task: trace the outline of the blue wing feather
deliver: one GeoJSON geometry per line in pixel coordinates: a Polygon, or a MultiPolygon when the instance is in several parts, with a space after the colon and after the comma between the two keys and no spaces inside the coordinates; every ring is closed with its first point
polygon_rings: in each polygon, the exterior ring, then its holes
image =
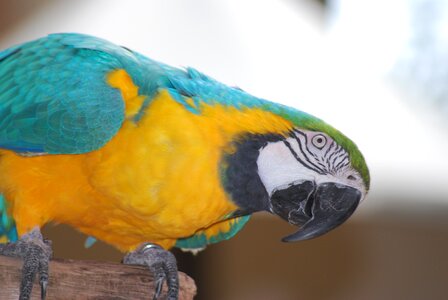
{"type": "Polygon", "coordinates": [[[79,48],[64,42],[65,35],[50,35],[49,37],[20,45],[0,52],[0,147],[20,152],[71,153],[83,153],[97,149],[111,139],[119,129],[124,118],[124,104],[119,91],[107,85],[105,78],[106,74],[115,69],[122,67],[121,63],[115,56],[108,53],[86,48],[79,48]]]}

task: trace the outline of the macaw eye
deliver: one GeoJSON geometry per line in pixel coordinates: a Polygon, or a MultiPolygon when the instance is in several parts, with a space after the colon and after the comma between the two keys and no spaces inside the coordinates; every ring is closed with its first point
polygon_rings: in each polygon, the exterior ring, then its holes
{"type": "Polygon", "coordinates": [[[327,141],[326,137],[325,136],[321,134],[316,134],[312,139],[312,143],[316,148],[321,149],[326,145],[327,141]]]}

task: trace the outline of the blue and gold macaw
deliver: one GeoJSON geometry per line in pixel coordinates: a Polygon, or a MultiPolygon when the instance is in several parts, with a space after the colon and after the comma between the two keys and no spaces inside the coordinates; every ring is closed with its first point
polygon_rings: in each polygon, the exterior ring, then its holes
{"type": "Polygon", "coordinates": [[[179,69],[151,60],[138,53],[95,37],[79,34],[54,34],[16,46],[0,52],[0,221],[0,254],[21,257],[25,260],[20,299],[28,299],[32,286],[32,279],[38,272],[44,299],[48,277],[48,261],[51,256],[51,245],[42,238],[39,228],[49,222],[68,224],[88,235],[106,242],[127,253],[124,263],[146,265],[155,273],[157,280],[156,299],[165,280],[169,285],[169,299],[177,299],[178,289],[176,260],[167,249],[174,247],[194,250],[230,238],[240,230],[253,212],[268,211],[301,228],[297,232],[284,238],[288,242],[312,238],[323,234],[344,222],[354,211],[369,189],[369,173],[363,156],[352,141],[322,121],[306,113],[252,96],[238,88],[229,87],[191,68],[179,69]]]}

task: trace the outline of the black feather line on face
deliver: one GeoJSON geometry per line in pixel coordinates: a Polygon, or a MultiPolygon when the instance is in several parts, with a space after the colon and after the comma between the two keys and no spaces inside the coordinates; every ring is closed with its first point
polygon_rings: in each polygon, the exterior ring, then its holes
{"type": "Polygon", "coordinates": [[[327,167],[322,161],[321,162],[322,158],[316,157],[316,164],[317,164],[322,168],[319,168],[323,170],[327,169],[327,167]]]}
{"type": "Polygon", "coordinates": [[[301,134],[305,139],[305,143],[302,147],[302,142],[295,134],[294,137],[298,144],[299,148],[300,151],[310,165],[320,171],[316,171],[320,174],[325,174],[325,170],[322,169],[317,165],[310,160],[308,156],[303,149],[305,148],[307,151],[309,155],[314,156],[314,155],[308,148],[308,140],[306,135],[298,130],[296,130],[293,132],[301,134]]]}
{"type": "MultiPolygon", "coordinates": [[[[323,175],[326,173],[324,173],[318,169],[314,168],[313,167],[308,165],[302,160],[291,146],[288,141],[285,140],[284,143],[297,161],[303,166],[319,174],[323,175]]],[[[303,155],[303,152],[302,153],[303,155]]]]}
{"type": "Polygon", "coordinates": [[[348,155],[344,153],[343,157],[342,155],[343,159],[335,166],[334,165],[334,169],[336,169],[336,170],[341,168],[346,165],[348,165],[348,155]],[[342,164],[345,162],[345,163],[343,166],[342,164]]]}
{"type": "Polygon", "coordinates": [[[350,164],[349,163],[347,160],[347,162],[340,166],[336,166],[333,170],[335,172],[338,170],[342,169],[350,164]]]}
{"type": "MultiPolygon", "coordinates": [[[[342,152],[344,153],[338,154],[340,155],[335,156],[331,164],[333,166],[335,165],[336,161],[346,155],[346,153],[342,152]]],[[[337,166],[333,167],[336,168],[336,167],[337,166]]]]}
{"type": "Polygon", "coordinates": [[[341,152],[343,150],[341,146],[337,145],[337,146],[334,152],[331,153],[327,159],[327,161],[326,159],[328,165],[330,166],[332,165],[330,161],[332,158],[334,156],[341,152]]]}
{"type": "Polygon", "coordinates": [[[329,152],[333,147],[336,143],[333,141],[330,145],[326,151],[324,155],[324,157],[328,157],[327,156],[329,152]]]}

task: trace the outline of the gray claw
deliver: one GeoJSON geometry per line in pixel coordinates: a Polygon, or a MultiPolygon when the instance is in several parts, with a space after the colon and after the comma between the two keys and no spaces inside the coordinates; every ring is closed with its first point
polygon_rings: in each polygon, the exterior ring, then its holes
{"type": "Polygon", "coordinates": [[[165,276],[163,276],[156,280],[156,287],[155,292],[153,298],[153,300],[155,300],[159,299],[162,289],[164,281],[165,281],[165,276]]]}
{"type": "Polygon", "coordinates": [[[46,296],[46,295],[47,283],[48,285],[47,281],[43,281],[43,283],[41,280],[41,300],[45,300],[46,296]]]}
{"type": "MultiPolygon", "coordinates": [[[[41,300],[45,300],[46,296],[47,287],[48,283],[48,279],[49,275],[48,276],[49,263],[49,259],[47,260],[44,259],[39,262],[39,267],[38,271],[40,279],[41,293],[41,300]]],[[[46,243],[47,245],[49,244],[47,243],[46,243]]]]}
{"type": "Polygon", "coordinates": [[[155,291],[153,300],[156,300],[160,298],[162,288],[165,281],[167,282],[168,287],[167,300],[178,300],[179,284],[176,259],[172,253],[155,244],[146,243],[143,244],[136,250],[127,254],[123,259],[123,263],[127,264],[142,265],[147,266],[153,274],[155,279],[155,291]]]}

